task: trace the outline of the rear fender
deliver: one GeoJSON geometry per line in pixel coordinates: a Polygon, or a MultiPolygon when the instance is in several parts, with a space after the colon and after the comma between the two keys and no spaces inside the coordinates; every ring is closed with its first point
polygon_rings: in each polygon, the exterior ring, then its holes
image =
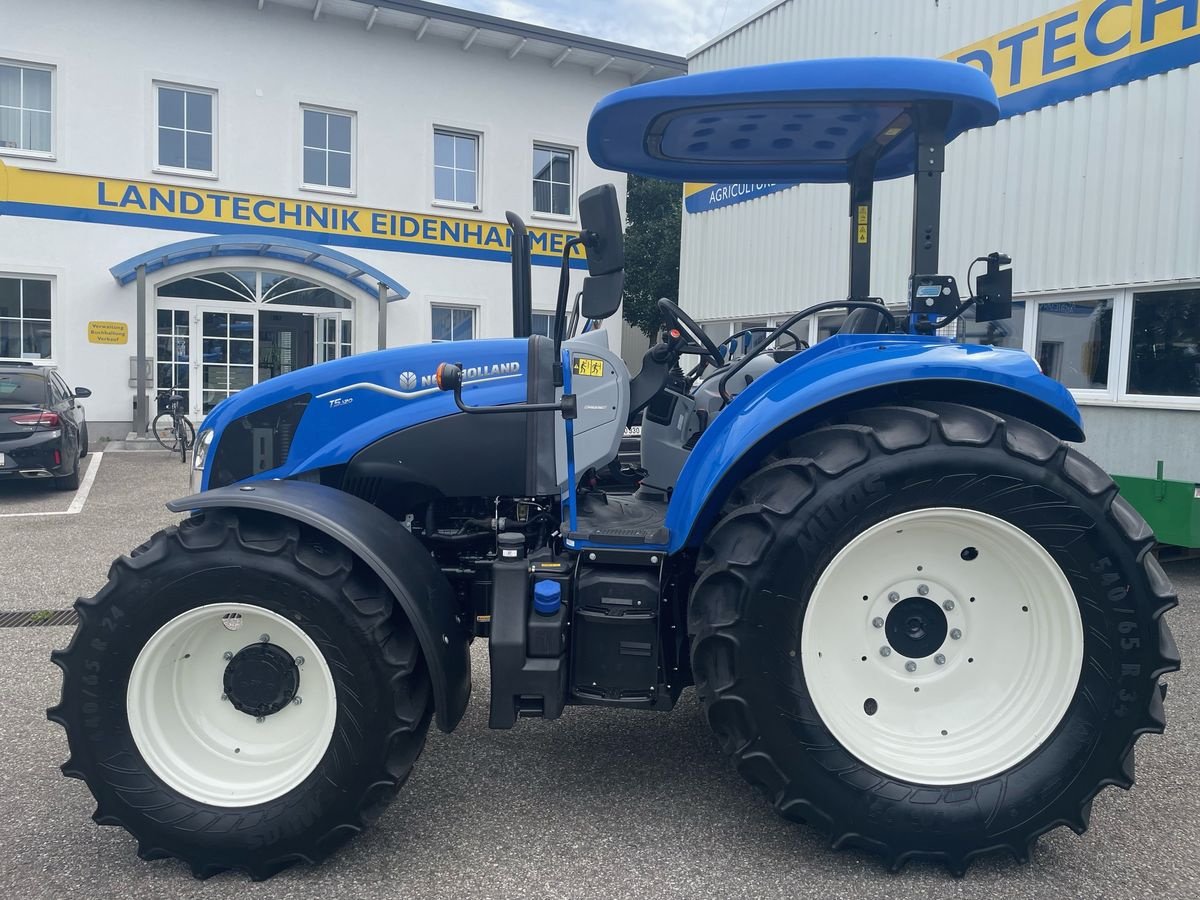
{"type": "Polygon", "coordinates": [[[279,516],[307,525],[341,543],[373,569],[393,595],[415,631],[431,680],[438,726],[449,733],[464,715],[471,688],[468,635],[456,619],[456,604],[450,586],[418,540],[398,522],[365,501],[336,489],[313,483],[294,481],[266,481],[225,487],[170,502],[166,506],[174,512],[199,511],[218,508],[255,511],[279,516]]]}
{"type": "Polygon", "coordinates": [[[901,335],[836,335],[769,371],[742,390],[704,432],[689,456],[672,493],[665,523],[671,536],[668,553],[698,544],[731,490],[780,442],[844,409],[863,405],[934,399],[971,405],[1024,418],[1065,440],[1083,441],[1082,420],[1068,389],[1042,374],[1032,358],[1022,351],[953,343],[946,339],[901,335]]]}

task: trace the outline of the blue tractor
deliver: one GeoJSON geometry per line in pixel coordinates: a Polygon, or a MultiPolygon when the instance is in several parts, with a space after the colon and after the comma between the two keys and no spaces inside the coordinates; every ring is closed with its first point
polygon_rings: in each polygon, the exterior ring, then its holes
{"type": "Polygon", "coordinates": [[[1012,276],[1002,253],[980,257],[981,274],[966,292],[938,267],[940,187],[946,143],[998,119],[997,98],[987,77],[969,66],[926,59],[809,60],[696,75],[626,88],[601,101],[590,118],[589,153],[603,167],[682,181],[847,183],[850,197],[849,298],[801,309],[734,359],[672,300],[659,301],[665,330],[634,377],[610,346],[606,325],[621,303],[624,249],[615,190],[603,185],[581,196],[579,245],[587,255],[578,337],[567,329],[567,279],[561,281],[554,338],[531,335],[527,237],[513,214],[514,337],[363,353],[272,379],[227,399],[205,420],[193,459],[196,493],[170,505],[191,515],[113,563],[106,587],[76,605],[81,620],[70,646],[53,657],[64,673],[62,701],[48,712],[69,734],[68,776],[84,779],[99,803],[94,820],[131,831],[143,858],[180,857],[200,878],[230,868],[264,879],[292,862],[320,860],[378,816],[410,775],[432,721],[448,733],[461,721],[471,689],[470,643],[488,638],[491,728],[511,729],[520,717],[558,718],[568,704],[666,712],[690,684],[732,765],[783,815],[824,831],[834,847],[866,847],[895,869],[914,857],[939,860],[956,873],[992,850],[1027,857],[1038,836],[1062,824],[1083,833],[1094,796],[1107,785],[1131,787],[1136,738],[1164,728],[1162,676],[1180,663],[1163,615],[1177,600],[1152,551],[1155,537],[1104,472],[1069,444],[1084,439],[1073,398],[1020,351],[957,344],[940,334],[970,307],[983,322],[1010,315],[1012,276]],[[869,290],[874,182],[914,178],[912,262],[907,311],[894,313],[869,290]],[[626,425],[640,415],[643,479],[632,495],[605,494],[593,474],[614,461],[626,425]],[[800,318],[833,307],[851,310],[840,333],[810,348],[784,338],[800,318]]]}

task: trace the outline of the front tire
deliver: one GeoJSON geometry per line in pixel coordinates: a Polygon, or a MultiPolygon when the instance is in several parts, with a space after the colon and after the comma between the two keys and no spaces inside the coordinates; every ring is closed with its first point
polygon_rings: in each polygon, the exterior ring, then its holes
{"type": "Polygon", "coordinates": [[[52,655],[64,673],[62,700],[47,716],[66,728],[71,754],[62,772],[85,781],[99,804],[93,817],[101,825],[121,825],[136,838],[142,859],[178,857],[200,878],[233,868],[264,879],[295,861],[317,862],[374,820],[403,784],[424,743],[432,712],[430,684],[414,633],[396,610],[393,598],[369,568],[325,536],[281,518],[213,511],[183,521],[112,564],[108,583],[95,597],[75,603],[81,620],[69,647],[52,655]]]}
{"type": "Polygon", "coordinates": [[[64,491],[73,491],[78,489],[81,483],[80,472],[80,463],[78,459],[74,461],[73,471],[67,475],[54,477],[54,485],[57,490],[64,491]]]}
{"type": "Polygon", "coordinates": [[[1065,444],[1028,423],[953,404],[864,409],[788,443],[736,489],[702,549],[688,618],[698,695],[726,753],[784,816],[822,827],[835,847],[856,846],[879,852],[893,869],[917,857],[940,860],[960,874],[974,857],[999,849],[1026,859],[1037,837],[1060,824],[1084,832],[1094,796],[1106,785],[1132,786],[1135,739],[1166,724],[1158,677],[1179,667],[1178,654],[1162,614],[1177,601],[1152,552],[1153,534],[1104,472],[1065,444]]]}

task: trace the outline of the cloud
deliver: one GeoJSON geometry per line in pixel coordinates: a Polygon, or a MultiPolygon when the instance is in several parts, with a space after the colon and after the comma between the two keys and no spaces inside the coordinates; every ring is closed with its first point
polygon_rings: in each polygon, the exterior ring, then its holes
{"type": "Polygon", "coordinates": [[[514,20],[674,54],[685,55],[728,28],[747,18],[765,5],[766,0],[612,0],[564,3],[556,0],[453,0],[454,5],[514,20]]]}

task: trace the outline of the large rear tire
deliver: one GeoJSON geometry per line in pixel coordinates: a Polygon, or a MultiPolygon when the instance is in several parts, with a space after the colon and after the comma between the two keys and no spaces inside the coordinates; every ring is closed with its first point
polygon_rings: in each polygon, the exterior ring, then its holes
{"type": "Polygon", "coordinates": [[[47,715],[66,729],[71,753],[62,772],[85,781],[98,802],[95,822],[125,827],[137,840],[142,859],[178,857],[200,878],[233,868],[262,880],[295,861],[317,862],[375,819],[404,783],[424,743],[432,712],[430,684],[415,635],[374,573],[340,545],[291,521],[252,514],[214,510],[161,532],[110,569],[108,584],[94,597],[76,602],[80,623],[68,648],[52,656],[64,673],[62,699],[47,715]]]}
{"type": "Polygon", "coordinates": [[[913,858],[939,859],[958,874],[978,855],[1002,849],[1026,859],[1038,836],[1062,824],[1083,833],[1094,796],[1107,785],[1132,786],[1135,740],[1165,727],[1160,677],[1180,664],[1164,615],[1177,601],[1152,552],[1153,534],[1103,471],[1053,436],[1028,423],[953,404],[864,409],[786,444],[735,490],[701,550],[688,619],[698,694],[724,750],[782,815],[823,828],[835,848],[857,846],[880,853],[893,870],[913,858]]]}

